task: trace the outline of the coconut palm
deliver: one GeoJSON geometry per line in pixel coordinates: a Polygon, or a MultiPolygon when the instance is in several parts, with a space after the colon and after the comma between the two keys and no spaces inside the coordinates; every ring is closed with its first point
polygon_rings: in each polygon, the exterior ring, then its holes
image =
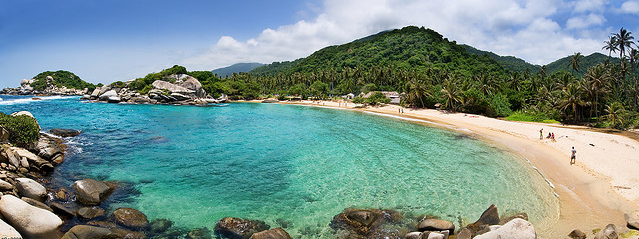
{"type": "Polygon", "coordinates": [[[609,36],[609,40],[603,42],[606,44],[602,47],[602,50],[608,50],[609,52],[607,63],[609,63],[611,58],[611,53],[617,51],[616,44],[616,37],[614,36],[609,36]]]}
{"type": "Polygon", "coordinates": [[[405,88],[406,96],[406,100],[411,106],[416,107],[420,106],[422,108],[426,107],[425,106],[424,100],[432,94],[429,92],[426,84],[416,78],[411,78],[406,84],[405,88]]]}
{"type": "Polygon", "coordinates": [[[580,106],[584,106],[588,104],[582,99],[582,93],[581,89],[578,84],[574,83],[570,83],[561,92],[562,97],[559,103],[559,108],[566,113],[568,109],[571,109],[573,114],[573,119],[576,123],[577,119],[577,108],[580,106]]]}
{"type": "Polygon", "coordinates": [[[571,56],[570,60],[570,64],[572,67],[573,71],[579,72],[580,65],[580,61],[583,57],[583,55],[579,52],[575,53],[571,56]]]}
{"type": "Polygon", "coordinates": [[[455,76],[452,76],[444,80],[441,91],[444,95],[445,100],[444,104],[444,108],[446,108],[450,110],[455,111],[456,107],[456,104],[462,101],[461,93],[462,93],[457,84],[455,76]]]}
{"type": "Polygon", "coordinates": [[[618,125],[623,126],[625,119],[625,112],[626,112],[623,106],[624,105],[619,102],[613,102],[612,104],[606,105],[605,111],[607,115],[603,116],[610,122],[613,128],[617,128],[618,125]]]}
{"type": "Polygon", "coordinates": [[[585,89],[588,94],[592,97],[591,112],[594,111],[598,121],[599,119],[599,111],[598,104],[600,100],[600,96],[607,93],[607,86],[610,80],[610,76],[605,66],[603,65],[596,65],[598,66],[591,67],[586,74],[584,79],[587,83],[585,89]]]}

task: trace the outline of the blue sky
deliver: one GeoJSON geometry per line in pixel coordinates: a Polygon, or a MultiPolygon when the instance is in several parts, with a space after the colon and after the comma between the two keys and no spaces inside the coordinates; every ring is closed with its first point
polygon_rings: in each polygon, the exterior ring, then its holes
{"type": "Polygon", "coordinates": [[[384,30],[413,25],[434,29],[450,39],[504,55],[514,55],[536,64],[547,64],[559,58],[578,52],[587,55],[601,50],[604,39],[623,26],[635,34],[639,34],[639,0],[583,0],[573,1],[551,0],[355,0],[257,1],[253,0],[223,1],[186,0],[182,1],[148,0],[67,0],[54,1],[16,0],[0,0],[0,87],[16,87],[22,78],[30,78],[43,71],[64,69],[74,72],[86,81],[108,83],[119,80],[127,81],[178,64],[186,66],[190,70],[210,70],[240,62],[258,62],[265,63],[298,59],[329,45],[342,44],[384,30]]]}

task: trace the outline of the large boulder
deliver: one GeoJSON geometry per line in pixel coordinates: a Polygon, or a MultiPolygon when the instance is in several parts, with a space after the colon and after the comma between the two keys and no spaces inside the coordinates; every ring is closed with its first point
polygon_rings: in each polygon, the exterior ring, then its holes
{"type": "Polygon", "coordinates": [[[2,220],[0,220],[0,237],[3,238],[17,238],[15,239],[22,238],[22,237],[18,231],[10,225],[5,222],[2,220]]]}
{"type": "Polygon", "coordinates": [[[256,233],[251,236],[250,239],[292,239],[292,238],[286,231],[281,228],[275,228],[273,229],[267,230],[256,233]]]}
{"type": "Polygon", "coordinates": [[[462,228],[458,233],[455,239],[471,239],[472,237],[472,232],[467,228],[462,228]]]}
{"type": "Polygon", "coordinates": [[[491,205],[487,210],[485,210],[477,221],[471,224],[467,225],[467,228],[471,231],[473,235],[476,235],[478,232],[483,230],[487,227],[491,225],[495,225],[499,224],[500,220],[497,208],[495,205],[491,205]]]}
{"type": "Polygon", "coordinates": [[[56,128],[50,130],[49,133],[62,137],[73,137],[78,135],[82,132],[81,131],[73,129],[66,129],[56,128]]]}
{"type": "Polygon", "coordinates": [[[99,98],[100,101],[105,101],[110,102],[116,100],[119,102],[119,100],[118,93],[114,90],[109,90],[100,95],[99,98]]]}
{"type": "Polygon", "coordinates": [[[113,188],[101,181],[96,180],[92,179],[82,179],[84,180],[79,180],[74,183],[75,194],[78,201],[83,204],[88,205],[98,205],[110,195],[113,190],[113,188]]]}
{"type": "Polygon", "coordinates": [[[187,89],[194,91],[194,95],[198,98],[205,98],[207,93],[203,90],[202,85],[197,79],[191,76],[184,74],[180,74],[182,75],[178,75],[179,80],[181,80],[181,81],[178,85],[187,89]]]}
{"type": "Polygon", "coordinates": [[[64,158],[64,151],[63,146],[60,140],[47,134],[41,133],[37,143],[34,149],[35,152],[37,152],[37,155],[55,164],[59,164],[63,162],[64,158]]]}
{"type": "Polygon", "coordinates": [[[65,233],[62,239],[106,239],[117,238],[117,236],[108,229],[106,228],[92,226],[86,225],[76,225],[70,229],[67,233],[65,233]]]}
{"type": "Polygon", "coordinates": [[[129,228],[136,229],[146,228],[149,222],[146,215],[139,211],[135,209],[131,208],[118,208],[113,214],[117,223],[121,225],[129,228]]]}
{"type": "Polygon", "coordinates": [[[229,217],[225,217],[218,221],[215,226],[214,231],[215,235],[219,237],[225,238],[236,239],[248,239],[254,234],[261,231],[267,230],[270,228],[265,222],[257,220],[252,220],[244,219],[229,217]]]}
{"type": "Polygon", "coordinates": [[[418,227],[418,231],[441,231],[448,230],[450,234],[454,234],[455,229],[455,225],[452,222],[444,220],[436,219],[426,219],[419,223],[418,227]]]}
{"type": "Polygon", "coordinates": [[[0,199],[0,212],[7,222],[11,225],[23,236],[27,238],[60,238],[58,231],[58,227],[62,225],[62,220],[52,212],[30,205],[16,197],[11,195],[3,195],[0,199]]]}
{"type": "Polygon", "coordinates": [[[16,178],[15,181],[16,181],[16,185],[15,186],[18,191],[19,194],[24,196],[27,197],[41,201],[45,200],[47,196],[47,192],[45,187],[39,183],[31,179],[27,178],[16,178]]]}
{"type": "MultiPolygon", "coordinates": [[[[30,168],[35,170],[38,171],[46,173],[53,171],[54,168],[52,164],[46,160],[45,160],[39,156],[25,149],[17,147],[10,147],[10,148],[17,157],[21,159],[26,159],[30,168]]],[[[27,167],[23,165],[23,167],[25,167],[26,168],[27,167]]]]}
{"type": "Polygon", "coordinates": [[[535,230],[531,223],[520,218],[516,218],[505,224],[497,229],[474,237],[476,239],[535,239],[537,238],[535,230]]]}
{"type": "Polygon", "coordinates": [[[584,239],[588,236],[586,234],[578,229],[576,229],[572,231],[571,232],[568,236],[573,239],[584,239]]]}
{"type": "Polygon", "coordinates": [[[152,87],[155,89],[162,90],[167,90],[171,93],[176,93],[188,95],[191,94],[195,94],[195,91],[186,88],[169,82],[160,80],[157,80],[152,83],[152,87]]]}

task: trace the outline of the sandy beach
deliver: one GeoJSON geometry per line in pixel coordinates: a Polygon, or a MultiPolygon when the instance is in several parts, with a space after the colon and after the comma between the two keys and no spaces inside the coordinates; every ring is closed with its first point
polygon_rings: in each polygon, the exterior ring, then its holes
{"type": "Polygon", "coordinates": [[[560,206],[558,218],[537,227],[540,238],[565,238],[574,229],[579,229],[590,235],[593,229],[602,228],[611,222],[623,231],[626,225],[624,214],[637,215],[639,209],[639,142],[624,136],[592,131],[584,127],[524,122],[515,122],[462,113],[448,113],[444,111],[428,109],[413,109],[403,108],[403,113],[400,112],[401,107],[393,105],[378,107],[356,108],[354,103],[322,101],[302,101],[288,104],[299,104],[357,110],[428,121],[434,126],[450,128],[493,143],[526,159],[546,178],[558,197],[560,206]],[[571,147],[575,147],[577,157],[575,166],[570,164],[571,147]],[[549,132],[555,133],[555,141],[545,138],[549,132]],[[539,131],[543,128],[544,138],[540,139],[539,131]]]}

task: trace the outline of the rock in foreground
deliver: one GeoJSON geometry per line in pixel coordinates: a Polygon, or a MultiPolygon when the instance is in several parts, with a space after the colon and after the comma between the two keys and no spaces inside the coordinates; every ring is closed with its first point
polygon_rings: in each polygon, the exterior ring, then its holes
{"type": "Polygon", "coordinates": [[[84,225],[77,225],[70,229],[61,239],[106,239],[117,238],[117,236],[108,229],[99,227],[84,225]]]}
{"type": "Polygon", "coordinates": [[[118,208],[113,214],[117,223],[123,226],[130,228],[137,229],[146,228],[149,222],[146,215],[139,211],[135,209],[131,208],[118,208]]]}
{"type": "Polygon", "coordinates": [[[108,197],[113,190],[113,188],[108,186],[106,183],[92,179],[82,179],[84,180],[79,180],[74,183],[74,187],[77,200],[83,204],[88,205],[99,205],[102,201],[108,197]]]}
{"type": "Polygon", "coordinates": [[[257,220],[239,219],[241,218],[226,217],[218,221],[214,229],[214,232],[216,236],[224,238],[237,239],[248,239],[254,234],[261,231],[267,230],[270,228],[265,222],[257,220]]]}
{"type": "Polygon", "coordinates": [[[505,224],[494,231],[490,231],[484,234],[473,237],[476,239],[536,239],[536,233],[534,228],[531,223],[520,218],[516,218],[505,224]]]}
{"type": "Polygon", "coordinates": [[[33,206],[11,195],[3,195],[0,200],[0,211],[8,223],[14,227],[20,234],[27,238],[59,238],[58,227],[62,225],[62,220],[52,212],[33,206]]]}
{"type": "Polygon", "coordinates": [[[250,239],[292,239],[292,238],[286,231],[281,228],[275,228],[273,229],[272,229],[256,233],[251,236],[250,239]]]}

